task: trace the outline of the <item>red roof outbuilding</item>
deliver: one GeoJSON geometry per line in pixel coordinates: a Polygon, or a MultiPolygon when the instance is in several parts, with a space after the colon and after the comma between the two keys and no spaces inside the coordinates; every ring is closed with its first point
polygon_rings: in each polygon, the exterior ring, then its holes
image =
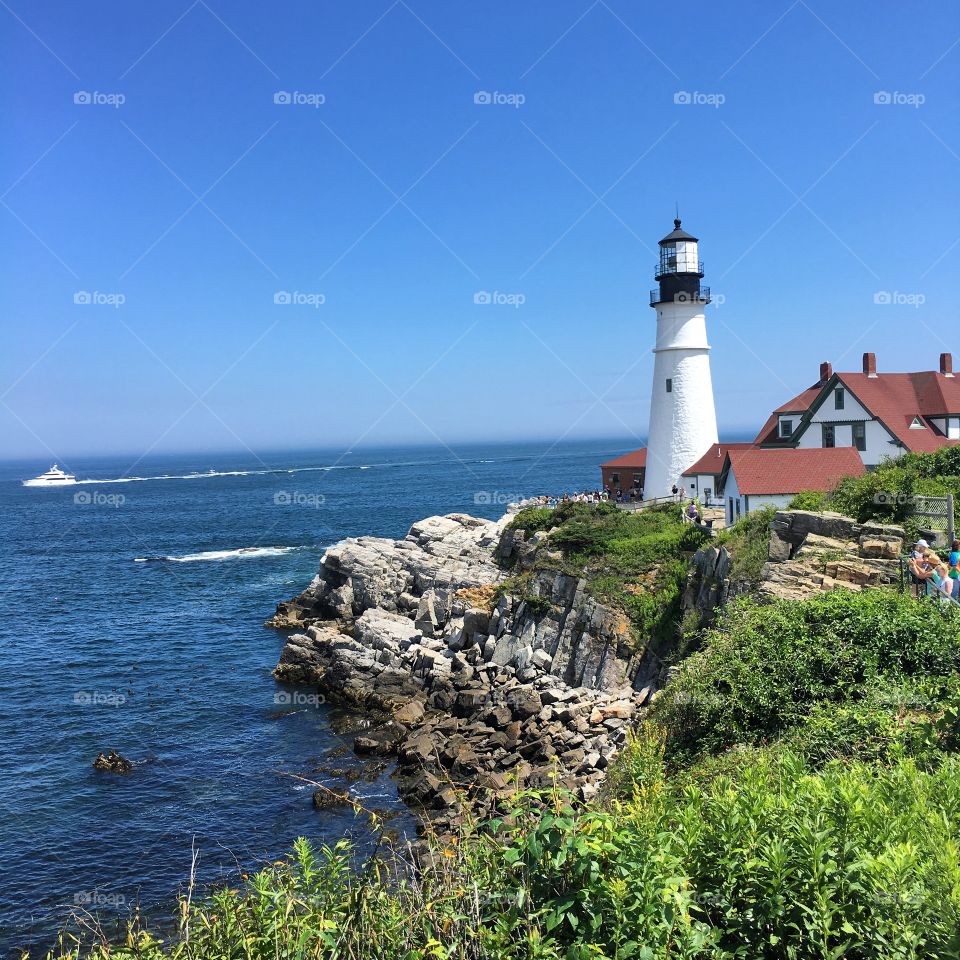
{"type": "Polygon", "coordinates": [[[608,461],[601,464],[601,469],[611,468],[638,469],[645,468],[647,456],[647,448],[644,447],[608,461]]]}
{"type": "Polygon", "coordinates": [[[748,447],[728,451],[725,472],[734,471],[738,493],[745,495],[773,495],[794,494],[809,490],[826,492],[832,490],[841,479],[848,476],[861,476],[866,470],[858,452],[854,447],[820,448],[766,448],[748,447]]]}

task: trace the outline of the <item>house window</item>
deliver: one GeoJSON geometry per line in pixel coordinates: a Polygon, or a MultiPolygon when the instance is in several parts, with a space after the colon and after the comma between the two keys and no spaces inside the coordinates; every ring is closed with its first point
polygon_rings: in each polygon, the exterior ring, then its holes
{"type": "Polygon", "coordinates": [[[858,451],[862,452],[866,450],[865,423],[859,422],[852,424],[852,434],[853,444],[858,451]]]}
{"type": "Polygon", "coordinates": [[[924,429],[925,427],[919,416],[915,416],[911,424],[910,425],[910,429],[924,429]]]}
{"type": "Polygon", "coordinates": [[[739,520],[741,513],[741,499],[738,497],[736,500],[736,515],[739,520]]]}
{"type": "Polygon", "coordinates": [[[835,401],[835,409],[840,410],[844,409],[845,392],[843,388],[837,388],[834,393],[835,401]]]}
{"type": "Polygon", "coordinates": [[[822,445],[825,448],[833,448],[835,445],[835,427],[831,424],[823,424],[822,445]]]}
{"type": "Polygon", "coordinates": [[[620,473],[612,473],[611,476],[611,483],[619,485],[620,481],[620,473]]]}
{"type": "Polygon", "coordinates": [[[791,436],[793,431],[793,423],[791,419],[785,419],[780,421],[781,430],[780,434],[783,439],[791,436]]]}
{"type": "Polygon", "coordinates": [[[672,390],[672,379],[667,377],[666,382],[666,392],[671,394],[672,390]]]}
{"type": "Polygon", "coordinates": [[[640,489],[642,486],[642,478],[640,474],[633,474],[633,487],[636,489],[640,489]]]}
{"type": "Polygon", "coordinates": [[[960,439],[960,418],[952,417],[947,419],[947,436],[951,439],[960,439]]]}
{"type": "Polygon", "coordinates": [[[728,522],[732,524],[734,521],[734,502],[731,496],[728,500],[728,522]]]}

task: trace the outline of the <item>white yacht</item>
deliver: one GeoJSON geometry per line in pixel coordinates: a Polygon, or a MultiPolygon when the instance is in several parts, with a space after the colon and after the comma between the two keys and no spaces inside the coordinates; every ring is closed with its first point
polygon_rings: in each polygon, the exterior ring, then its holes
{"type": "Polygon", "coordinates": [[[35,478],[22,481],[24,486],[60,486],[76,484],[77,482],[75,475],[67,473],[59,468],[55,463],[48,471],[35,478]]]}

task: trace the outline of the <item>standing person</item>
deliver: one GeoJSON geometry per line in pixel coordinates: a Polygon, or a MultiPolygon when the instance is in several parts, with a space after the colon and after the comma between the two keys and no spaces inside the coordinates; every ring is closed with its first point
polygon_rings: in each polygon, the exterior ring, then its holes
{"type": "Polygon", "coordinates": [[[672,487],[672,495],[674,499],[677,499],[679,491],[678,487],[675,483],[672,487]]]}
{"type": "Polygon", "coordinates": [[[949,576],[948,568],[946,564],[940,563],[934,571],[932,578],[937,590],[938,594],[949,599],[956,600],[958,591],[960,588],[960,581],[953,579],[949,576]]]}
{"type": "Polygon", "coordinates": [[[698,509],[695,501],[691,499],[686,511],[687,517],[690,522],[695,522],[698,516],[698,509]]]}
{"type": "Polygon", "coordinates": [[[934,566],[927,557],[929,545],[925,539],[919,539],[914,546],[908,564],[914,596],[919,596],[921,592],[925,593],[927,582],[933,578],[934,566]]]}
{"type": "Polygon", "coordinates": [[[949,576],[955,580],[960,579],[960,540],[954,539],[949,554],[948,558],[949,576]]]}

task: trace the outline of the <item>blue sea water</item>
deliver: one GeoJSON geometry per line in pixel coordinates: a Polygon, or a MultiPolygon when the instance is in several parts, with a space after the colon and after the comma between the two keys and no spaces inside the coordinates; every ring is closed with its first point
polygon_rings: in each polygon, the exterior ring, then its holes
{"type": "MultiPolygon", "coordinates": [[[[0,866],[0,951],[47,943],[74,910],[88,910],[113,923],[137,909],[164,917],[189,874],[195,849],[200,883],[216,882],[285,854],[298,835],[329,843],[347,834],[369,843],[366,824],[348,812],[313,810],[310,788],[296,777],[335,782],[316,768],[363,766],[349,751],[355,721],[326,705],[294,701],[271,677],[285,637],[262,626],[277,604],[307,586],[325,547],[348,535],[403,536],[413,520],[454,511],[495,518],[514,497],[596,487],[599,462],[636,445],[617,441],[294,453],[155,457],[144,460],[78,458],[64,465],[83,482],[73,487],[24,488],[20,481],[47,470],[49,462],[0,463],[0,866]],[[93,770],[98,752],[114,749],[135,763],[134,771],[124,777],[93,770]]],[[[351,786],[365,806],[385,811],[400,832],[414,830],[388,772],[351,786]]]]}

